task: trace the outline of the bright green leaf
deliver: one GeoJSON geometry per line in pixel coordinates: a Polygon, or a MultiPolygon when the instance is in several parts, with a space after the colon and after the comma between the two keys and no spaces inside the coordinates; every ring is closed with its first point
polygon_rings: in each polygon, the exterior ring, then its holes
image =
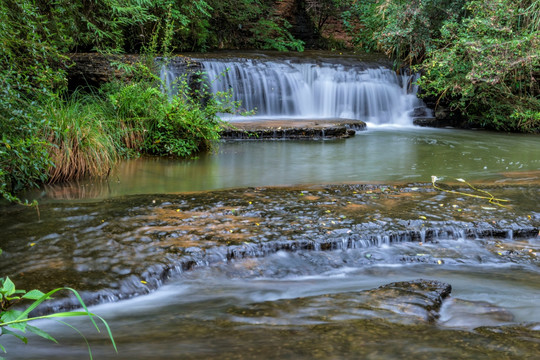
{"type": "Polygon", "coordinates": [[[24,299],[37,300],[43,296],[44,294],[44,293],[38,290],[31,290],[23,296],[21,297],[24,299]]]}
{"type": "Polygon", "coordinates": [[[2,285],[2,289],[0,289],[0,291],[5,297],[12,295],[14,292],[15,294],[15,286],[13,282],[8,278],[10,277],[6,277],[2,285]]]}

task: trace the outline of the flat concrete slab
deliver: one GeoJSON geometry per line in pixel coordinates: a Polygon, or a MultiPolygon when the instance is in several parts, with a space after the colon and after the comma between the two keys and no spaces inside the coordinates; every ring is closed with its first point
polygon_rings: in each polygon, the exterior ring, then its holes
{"type": "Polygon", "coordinates": [[[260,140],[315,139],[349,138],[354,135],[356,131],[365,130],[367,125],[362,121],[349,119],[301,119],[297,120],[285,119],[274,119],[268,120],[260,119],[258,120],[247,120],[233,121],[229,122],[221,132],[222,139],[249,140],[260,140]]]}

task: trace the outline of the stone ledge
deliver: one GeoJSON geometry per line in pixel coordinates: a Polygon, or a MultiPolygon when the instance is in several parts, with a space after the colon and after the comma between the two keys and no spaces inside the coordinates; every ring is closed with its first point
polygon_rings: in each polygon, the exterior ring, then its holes
{"type": "Polygon", "coordinates": [[[355,131],[366,130],[366,124],[360,120],[340,119],[322,119],[318,120],[257,120],[231,121],[221,132],[221,138],[228,140],[290,140],[297,139],[301,140],[312,139],[337,139],[348,138],[355,135],[355,131]]]}

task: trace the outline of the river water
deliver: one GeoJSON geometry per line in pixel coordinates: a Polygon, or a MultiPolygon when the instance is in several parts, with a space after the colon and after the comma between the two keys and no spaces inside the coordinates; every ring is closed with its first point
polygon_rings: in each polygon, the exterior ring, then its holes
{"type": "MultiPolygon", "coordinates": [[[[40,199],[39,217],[35,210],[5,206],[0,208],[1,249],[0,275],[8,275],[21,287],[47,289],[65,285],[79,289],[92,310],[109,321],[120,352],[116,355],[104,333],[97,334],[87,320],[68,320],[88,337],[94,358],[105,359],[389,359],[406,358],[429,359],[533,359],[540,355],[540,240],[539,236],[540,142],[533,136],[447,129],[423,129],[385,119],[383,114],[364,131],[347,140],[303,141],[232,141],[220,143],[214,152],[186,160],[143,158],[121,162],[108,179],[46,186],[25,196],[40,199]],[[453,290],[440,307],[413,291],[408,301],[382,299],[381,285],[423,278],[449,283],[453,290]],[[436,189],[430,181],[433,174],[439,178],[436,189]],[[422,311],[410,311],[416,304],[422,311]]],[[[53,322],[36,323],[61,341],[58,345],[31,335],[28,346],[5,336],[0,337],[8,359],[77,359],[88,356],[84,341],[71,329],[53,322]]],[[[67,309],[74,303],[69,298],[53,301],[52,308],[67,309]]]]}
{"type": "Polygon", "coordinates": [[[31,192],[28,198],[78,199],[99,199],[132,194],[173,193],[255,186],[271,186],[352,182],[373,183],[430,182],[432,174],[450,181],[457,177],[472,181],[483,180],[501,184],[530,178],[535,181],[535,174],[527,175],[540,169],[540,143],[537,136],[443,129],[432,129],[412,127],[372,127],[347,140],[313,141],[263,141],[255,143],[247,141],[233,141],[220,143],[213,153],[203,154],[194,159],[180,160],[147,157],[121,162],[111,174],[109,180],[85,181],[48,186],[41,190],[31,192]]]}

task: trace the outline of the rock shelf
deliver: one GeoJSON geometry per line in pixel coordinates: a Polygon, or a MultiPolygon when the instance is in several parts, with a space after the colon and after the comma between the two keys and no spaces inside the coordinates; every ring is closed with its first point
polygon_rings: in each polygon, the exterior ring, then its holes
{"type": "Polygon", "coordinates": [[[340,119],[331,119],[303,120],[255,120],[232,121],[222,130],[221,135],[222,139],[229,140],[280,140],[335,139],[339,139],[348,138],[355,135],[356,131],[366,130],[366,124],[360,120],[340,119]]]}

